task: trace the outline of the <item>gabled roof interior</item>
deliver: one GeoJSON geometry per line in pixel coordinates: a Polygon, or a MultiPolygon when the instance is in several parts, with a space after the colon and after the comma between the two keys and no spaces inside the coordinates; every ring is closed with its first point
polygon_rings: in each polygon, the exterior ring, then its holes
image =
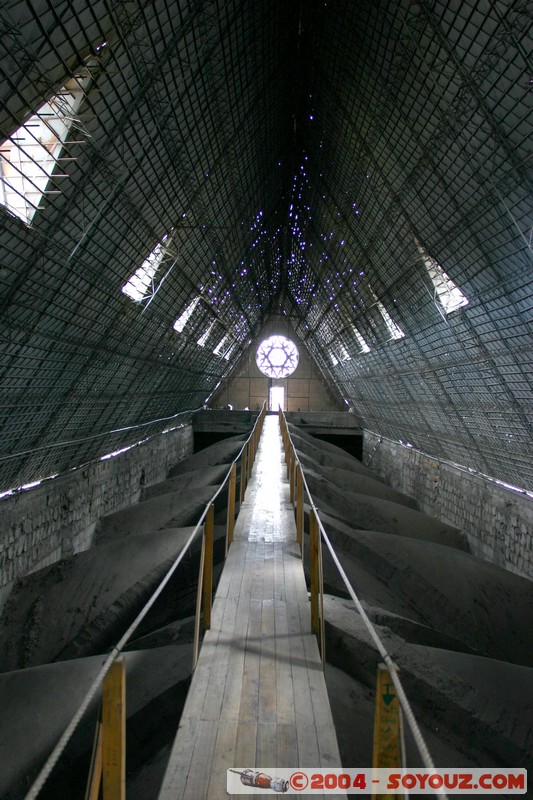
{"type": "Polygon", "coordinates": [[[17,130],[85,68],[91,79],[49,183],[30,224],[0,206],[2,256],[0,264],[1,335],[0,489],[15,486],[63,471],[181,422],[177,413],[201,407],[273,313],[283,310],[328,382],[362,418],[366,428],[515,485],[533,489],[532,440],[531,177],[531,5],[507,0],[301,0],[7,0],[0,11],[1,133],[3,144],[17,142],[17,130]],[[165,253],[147,297],[137,303],[120,290],[163,240],[165,253]],[[427,264],[440,268],[441,288],[457,287],[466,304],[448,313],[427,264]],[[180,334],[172,325],[196,301],[180,334]]]}

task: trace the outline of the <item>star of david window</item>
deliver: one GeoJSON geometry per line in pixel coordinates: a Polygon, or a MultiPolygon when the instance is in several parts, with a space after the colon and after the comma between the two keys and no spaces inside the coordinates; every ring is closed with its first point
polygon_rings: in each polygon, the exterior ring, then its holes
{"type": "Polygon", "coordinates": [[[298,350],[295,343],[283,336],[277,335],[266,339],[259,345],[256,356],[256,363],[261,372],[271,378],[285,378],[292,374],[298,366],[299,356],[298,350]]]}

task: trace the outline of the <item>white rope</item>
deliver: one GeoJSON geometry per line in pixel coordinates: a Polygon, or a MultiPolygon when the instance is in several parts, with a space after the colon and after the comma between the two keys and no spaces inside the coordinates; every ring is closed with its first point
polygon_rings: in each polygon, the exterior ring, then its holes
{"type": "Polygon", "coordinates": [[[187,410],[173,415],[141,423],[107,431],[80,438],[52,443],[27,450],[9,454],[10,455],[0,457],[0,461],[5,461],[47,450],[59,447],[66,447],[74,444],[78,444],[100,438],[105,437],[112,436],[116,434],[134,430],[175,419],[188,414],[190,415],[202,410],[202,408],[187,410]]]}
{"type": "MultiPolygon", "coordinates": [[[[301,469],[303,484],[312,509],[316,516],[321,534],[345,585],[367,629],[376,648],[387,667],[396,690],[400,704],[407,720],[417,747],[426,768],[435,771],[434,763],[400,680],[397,666],[387,651],[351,584],[337,556],[319,517],[318,510],[315,505],[305,478],[304,471],[287,428],[287,432],[297,463],[301,469]]],[[[436,790],[436,794],[444,800],[448,800],[445,791],[441,788],[436,790]]]]}

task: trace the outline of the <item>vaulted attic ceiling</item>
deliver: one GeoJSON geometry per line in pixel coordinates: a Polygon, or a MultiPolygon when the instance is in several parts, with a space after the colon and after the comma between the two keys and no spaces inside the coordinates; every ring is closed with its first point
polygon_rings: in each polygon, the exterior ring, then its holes
{"type": "Polygon", "coordinates": [[[0,290],[1,294],[1,420],[0,488],[13,486],[65,470],[181,422],[175,414],[202,406],[273,312],[283,309],[330,385],[363,417],[365,427],[516,485],[533,489],[532,440],[531,186],[529,168],[532,11],[526,2],[485,1],[255,0],[7,0],[0,9],[2,181],[0,290]],[[44,132],[49,163],[40,158],[44,132]]]}

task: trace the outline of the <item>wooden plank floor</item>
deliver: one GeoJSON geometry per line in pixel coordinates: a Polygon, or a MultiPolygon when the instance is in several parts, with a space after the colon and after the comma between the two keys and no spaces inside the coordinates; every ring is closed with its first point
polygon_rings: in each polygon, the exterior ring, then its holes
{"type": "Polygon", "coordinates": [[[236,524],[235,537],[226,561],[213,605],[212,626],[205,636],[159,797],[163,800],[226,798],[226,772],[229,767],[251,768],[341,766],[336,737],[316,639],[310,632],[310,607],[298,545],[276,416],[267,416],[251,480],[236,524]]]}

